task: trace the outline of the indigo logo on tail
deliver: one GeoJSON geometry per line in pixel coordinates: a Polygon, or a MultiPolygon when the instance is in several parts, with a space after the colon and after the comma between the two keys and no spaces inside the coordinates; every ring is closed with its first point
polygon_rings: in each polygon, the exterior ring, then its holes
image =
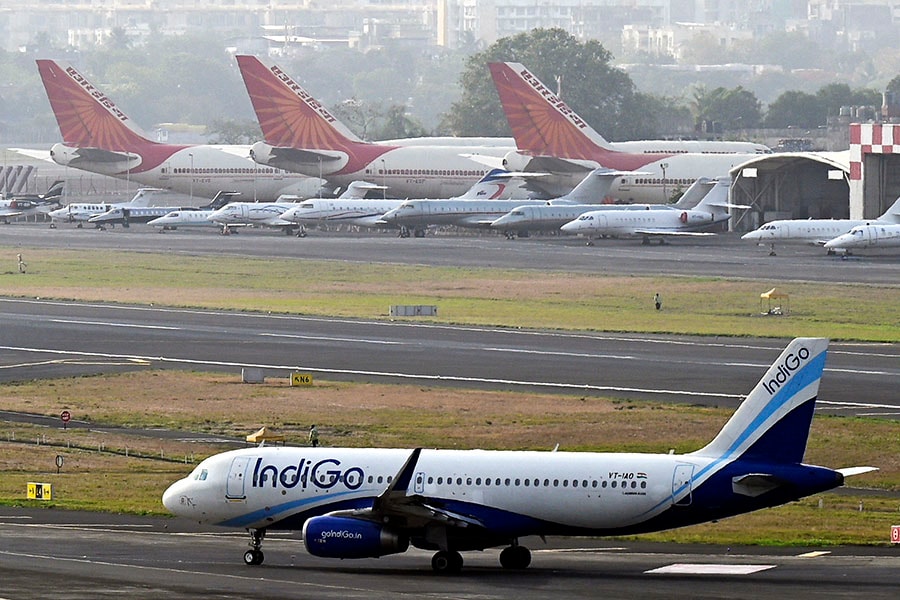
{"type": "Polygon", "coordinates": [[[788,354],[783,362],[777,366],[774,377],[763,381],[763,386],[770,395],[774,395],[780,388],[793,374],[810,356],[809,350],[802,346],[797,352],[788,354]]]}

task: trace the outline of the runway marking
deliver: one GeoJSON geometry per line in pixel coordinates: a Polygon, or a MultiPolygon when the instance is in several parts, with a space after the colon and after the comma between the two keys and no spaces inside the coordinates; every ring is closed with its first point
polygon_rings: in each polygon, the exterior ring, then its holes
{"type": "Polygon", "coordinates": [[[606,547],[602,548],[569,548],[547,549],[539,549],[531,551],[534,553],[546,554],[563,553],[595,553],[618,552],[624,552],[628,551],[628,548],[622,547],[606,547]]]}
{"type": "MultiPolygon", "coordinates": [[[[0,298],[0,303],[14,303],[93,308],[128,311],[217,316],[226,315],[230,318],[241,317],[256,319],[260,318],[306,322],[339,323],[376,326],[433,329],[445,329],[455,331],[488,332],[507,335],[541,336],[563,338],[606,340],[647,344],[734,348],[779,351],[783,349],[782,345],[764,346],[731,342],[725,343],[712,340],[649,339],[641,336],[590,334],[574,332],[556,332],[527,329],[516,329],[470,326],[458,326],[436,323],[417,323],[401,321],[386,321],[324,317],[303,316],[284,314],[238,313],[208,309],[184,309],[168,307],[113,305],[100,303],[51,301],[10,298],[0,298]]],[[[888,358],[897,356],[897,354],[854,350],[841,350],[839,346],[846,346],[851,348],[864,346],[863,343],[833,343],[829,349],[831,354],[888,358]]],[[[880,346],[891,347],[891,344],[881,344],[872,342],[872,346],[876,347],[880,346]]]]}
{"type": "Polygon", "coordinates": [[[646,571],[645,574],[672,574],[695,575],[747,575],[771,569],[776,568],[776,565],[751,565],[729,564],[701,563],[696,564],[686,563],[678,563],[646,571]]]}
{"type": "Polygon", "coordinates": [[[830,551],[813,551],[804,553],[797,555],[798,558],[816,558],[827,555],[831,553],[830,551]]]}
{"type": "Polygon", "coordinates": [[[105,326],[106,327],[133,328],[142,329],[167,330],[180,330],[183,328],[172,326],[150,325],[119,323],[104,321],[92,321],[69,319],[52,318],[46,320],[53,323],[105,326]]]}
{"type": "Polygon", "coordinates": [[[311,340],[322,341],[348,342],[353,343],[365,343],[383,345],[402,345],[408,342],[401,342],[382,340],[378,340],[358,338],[348,338],[325,336],[317,336],[294,334],[260,333],[259,335],[263,337],[268,337],[311,340]]]}
{"type": "MultiPolygon", "coordinates": [[[[387,377],[399,379],[475,383],[485,383],[527,387],[540,387],[586,391],[675,395],[711,398],[744,399],[744,394],[731,394],[685,390],[674,390],[552,382],[443,375],[431,375],[395,372],[324,368],[307,365],[283,365],[190,359],[160,356],[127,355],[12,346],[0,346],[0,350],[21,352],[58,354],[62,355],[150,362],[155,361],[178,364],[241,368],[256,368],[285,371],[301,370],[327,374],[387,377]]],[[[821,405],[878,409],[900,409],[900,406],[866,403],[836,402],[817,400],[817,404],[821,405]]]]}
{"type": "Polygon", "coordinates": [[[292,371],[297,370],[328,374],[387,377],[398,379],[421,380],[443,382],[486,383],[525,387],[539,387],[585,391],[656,394],[735,399],[743,399],[744,395],[682,390],[664,390],[618,386],[603,386],[599,385],[533,381],[447,375],[433,375],[395,372],[324,368],[307,365],[282,365],[189,359],[159,356],[125,355],[7,346],[0,346],[0,350],[46,353],[53,353],[65,355],[144,360],[178,364],[241,368],[258,368],[270,370],[292,371]]]}

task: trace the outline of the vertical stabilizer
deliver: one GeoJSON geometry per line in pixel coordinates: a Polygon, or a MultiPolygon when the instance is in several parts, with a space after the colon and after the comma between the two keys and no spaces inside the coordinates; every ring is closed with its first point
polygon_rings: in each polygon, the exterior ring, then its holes
{"type": "Polygon", "coordinates": [[[715,179],[705,177],[701,177],[694,181],[687,189],[678,201],[673,207],[686,210],[694,208],[713,190],[717,183],[715,179]]]}
{"type": "Polygon", "coordinates": [[[769,463],[793,464],[802,462],[806,447],[813,412],[827,353],[828,340],[821,338],[797,338],[788,345],[712,442],[694,454],[726,460],[739,458],[769,463]]]}
{"type": "Polygon", "coordinates": [[[282,69],[276,64],[248,55],[238,55],[237,59],[242,76],[267,144],[277,147],[310,149],[343,150],[362,141],[282,69]]]}
{"type": "Polygon", "coordinates": [[[896,223],[900,224],[900,196],[895,201],[887,210],[883,215],[878,218],[879,221],[883,221],[892,223],[896,223]]]}
{"type": "Polygon", "coordinates": [[[76,148],[97,148],[113,151],[129,151],[152,143],[136,125],[101,91],[94,86],[70,64],[48,60],[36,60],[38,69],[65,144],[76,148]]]}

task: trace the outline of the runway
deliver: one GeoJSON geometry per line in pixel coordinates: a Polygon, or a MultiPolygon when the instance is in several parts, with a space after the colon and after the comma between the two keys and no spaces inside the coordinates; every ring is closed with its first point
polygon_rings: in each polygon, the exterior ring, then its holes
{"type": "MultiPolygon", "coordinates": [[[[324,379],[401,382],[447,386],[581,394],[736,407],[784,347],[786,340],[706,338],[546,331],[327,318],[217,311],[0,298],[0,381],[6,381],[147,368],[202,369],[234,373],[237,378],[244,367],[261,368],[267,376],[288,378],[292,371],[306,371],[324,379]]],[[[819,398],[819,410],[842,414],[900,417],[900,400],[894,392],[900,372],[900,344],[832,344],[819,398]]]]}
{"type": "Polygon", "coordinates": [[[245,567],[241,557],[246,544],[244,533],[201,531],[183,520],[47,510],[0,507],[0,595],[21,600],[36,598],[112,598],[190,600],[198,598],[314,598],[318,599],[379,598],[488,599],[603,598],[832,598],[895,598],[900,579],[900,557],[896,548],[776,549],[625,543],[574,538],[528,539],[524,541],[534,552],[532,566],[525,571],[505,571],[498,566],[497,551],[465,553],[464,571],[458,576],[435,576],[430,569],[430,553],[416,550],[379,559],[335,561],[307,555],[298,536],[272,533],[265,539],[266,561],[261,567],[245,567]]]}

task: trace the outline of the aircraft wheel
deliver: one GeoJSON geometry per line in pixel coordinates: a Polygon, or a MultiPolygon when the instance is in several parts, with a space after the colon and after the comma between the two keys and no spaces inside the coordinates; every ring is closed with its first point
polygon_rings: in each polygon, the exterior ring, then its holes
{"type": "Polygon", "coordinates": [[[463,564],[463,560],[460,554],[455,551],[440,551],[435,553],[432,559],[432,568],[436,573],[445,574],[455,574],[461,571],[463,564]]]}
{"type": "Polygon", "coordinates": [[[244,562],[249,566],[254,566],[262,564],[264,560],[264,555],[262,551],[258,550],[247,550],[244,555],[244,562]]]}
{"type": "Polygon", "coordinates": [[[531,554],[528,548],[521,546],[510,546],[501,551],[500,558],[500,563],[503,568],[519,570],[525,569],[530,565],[531,559],[531,554]]]}

